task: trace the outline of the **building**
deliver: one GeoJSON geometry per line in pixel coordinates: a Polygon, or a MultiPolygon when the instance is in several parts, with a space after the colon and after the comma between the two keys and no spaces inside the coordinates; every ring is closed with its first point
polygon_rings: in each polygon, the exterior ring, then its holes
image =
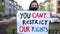
{"type": "Polygon", "coordinates": [[[60,13],[60,1],[58,1],[57,4],[57,13],[60,13]]]}
{"type": "Polygon", "coordinates": [[[52,11],[52,14],[55,15],[60,14],[60,0],[51,0],[51,6],[50,7],[52,11]]]}
{"type": "Polygon", "coordinates": [[[17,4],[17,2],[13,0],[4,0],[5,8],[4,15],[11,15],[11,16],[15,14],[15,10],[17,10],[17,6],[16,8],[17,4]]]}

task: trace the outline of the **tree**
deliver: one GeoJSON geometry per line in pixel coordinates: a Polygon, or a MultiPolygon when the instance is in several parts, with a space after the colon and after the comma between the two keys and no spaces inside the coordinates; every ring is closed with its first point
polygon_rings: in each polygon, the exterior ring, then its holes
{"type": "Polygon", "coordinates": [[[4,6],[0,6],[0,12],[4,11],[4,6]]]}
{"type": "Polygon", "coordinates": [[[48,6],[48,11],[52,10],[50,8],[50,3],[48,6]]]}
{"type": "Polygon", "coordinates": [[[0,12],[4,10],[4,3],[3,5],[4,1],[5,0],[0,0],[0,12]]]}
{"type": "Polygon", "coordinates": [[[48,7],[48,11],[51,11],[50,5],[51,6],[50,4],[51,0],[47,0],[48,4],[49,3],[48,7]]]}
{"type": "Polygon", "coordinates": [[[52,0],[47,0],[49,2],[52,0]]]}
{"type": "Polygon", "coordinates": [[[0,0],[0,21],[2,21],[2,11],[4,11],[4,0],[0,0]]]}

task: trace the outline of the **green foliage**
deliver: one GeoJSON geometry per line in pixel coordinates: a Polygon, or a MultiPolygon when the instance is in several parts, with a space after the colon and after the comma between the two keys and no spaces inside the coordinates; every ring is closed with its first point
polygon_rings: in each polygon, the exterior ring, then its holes
{"type": "Polygon", "coordinates": [[[45,6],[41,6],[43,7],[39,10],[44,11],[45,10],[45,6]]]}
{"type": "Polygon", "coordinates": [[[60,24],[51,24],[49,28],[51,30],[60,30],[60,24]]]}
{"type": "Polygon", "coordinates": [[[3,11],[4,11],[4,6],[0,6],[0,12],[3,11]]]}
{"type": "MultiPolygon", "coordinates": [[[[15,26],[11,26],[7,28],[6,33],[8,34],[12,34],[13,33],[13,29],[14,29],[18,28],[15,26]]],[[[17,31],[15,31],[15,34],[17,34],[17,31]]]]}
{"type": "Polygon", "coordinates": [[[44,7],[43,5],[42,10],[45,10],[45,6],[44,7]]]}
{"type": "Polygon", "coordinates": [[[8,15],[4,15],[3,18],[9,17],[8,16],[8,15]]]}
{"type": "Polygon", "coordinates": [[[3,26],[2,22],[1,24],[0,22],[0,28],[4,27],[3,26]]]}
{"type": "MultiPolygon", "coordinates": [[[[52,24],[50,25],[49,26],[49,30],[60,30],[60,24],[52,24]]],[[[17,28],[16,26],[11,26],[9,27],[8,27],[7,31],[6,29],[7,34],[12,34],[13,33],[13,29],[18,29],[17,28]]],[[[17,34],[17,31],[15,30],[15,34],[17,34]]]]}
{"type": "Polygon", "coordinates": [[[50,9],[50,5],[48,5],[48,11],[52,10],[50,9]]]}
{"type": "Polygon", "coordinates": [[[52,0],[47,0],[49,2],[52,0]]]}

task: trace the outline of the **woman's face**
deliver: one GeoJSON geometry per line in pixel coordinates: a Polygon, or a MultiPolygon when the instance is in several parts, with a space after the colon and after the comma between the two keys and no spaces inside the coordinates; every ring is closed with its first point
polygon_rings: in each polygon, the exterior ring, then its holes
{"type": "Polygon", "coordinates": [[[36,2],[33,2],[31,5],[31,10],[35,11],[38,10],[38,6],[36,2]]]}
{"type": "Polygon", "coordinates": [[[36,7],[37,8],[38,7],[36,2],[33,2],[31,6],[32,7],[36,7]]]}

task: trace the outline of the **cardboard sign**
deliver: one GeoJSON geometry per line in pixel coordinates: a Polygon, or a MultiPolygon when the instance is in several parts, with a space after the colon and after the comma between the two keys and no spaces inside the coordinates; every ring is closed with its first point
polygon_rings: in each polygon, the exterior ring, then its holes
{"type": "Polygon", "coordinates": [[[50,13],[47,11],[18,11],[17,16],[17,33],[20,34],[48,34],[49,28],[49,23],[50,13]]]}

